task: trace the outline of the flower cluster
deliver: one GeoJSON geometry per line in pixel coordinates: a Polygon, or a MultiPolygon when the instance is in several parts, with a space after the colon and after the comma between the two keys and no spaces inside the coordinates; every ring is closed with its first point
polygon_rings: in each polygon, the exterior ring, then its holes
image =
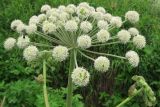
{"type": "Polygon", "coordinates": [[[72,80],[76,85],[81,86],[85,86],[88,84],[90,75],[89,72],[82,67],[78,67],[77,58],[76,56],[80,54],[85,57],[93,61],[94,65],[96,71],[102,72],[106,72],[110,67],[110,57],[120,58],[128,61],[133,67],[137,67],[139,63],[139,58],[138,54],[134,51],[128,51],[125,56],[120,56],[107,53],[102,53],[90,50],[89,49],[95,47],[116,44],[123,44],[132,43],[137,48],[141,49],[145,47],[146,43],[145,37],[139,34],[139,32],[136,28],[132,27],[128,29],[121,29],[115,36],[111,33],[112,29],[116,29],[116,28],[120,29],[123,24],[127,21],[132,22],[130,23],[135,23],[139,21],[139,14],[135,11],[128,11],[125,15],[125,20],[123,21],[121,17],[112,15],[106,11],[103,7],[98,7],[96,8],[92,6],[85,2],[83,2],[78,5],[70,4],[66,6],[62,5],[58,7],[52,7],[46,4],[42,6],[40,12],[42,13],[38,15],[33,15],[29,20],[28,24],[23,23],[21,20],[17,19],[11,22],[11,29],[19,33],[20,36],[17,40],[11,37],[7,39],[4,43],[4,48],[7,50],[11,50],[16,44],[19,49],[24,49],[23,54],[24,58],[28,61],[32,61],[37,59],[40,55],[39,54],[44,50],[48,49],[47,51],[52,53],[53,58],[57,61],[61,62],[67,59],[71,55],[70,52],[74,52],[74,60],[76,64],[75,68],[72,74],[72,80]],[[101,55],[97,58],[93,58],[87,55],[90,53],[92,54],[101,55]]]}

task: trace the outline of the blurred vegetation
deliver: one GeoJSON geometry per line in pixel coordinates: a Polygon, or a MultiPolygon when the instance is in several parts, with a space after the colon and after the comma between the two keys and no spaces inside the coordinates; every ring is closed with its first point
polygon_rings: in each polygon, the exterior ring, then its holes
{"type": "MultiPolygon", "coordinates": [[[[129,86],[132,84],[131,77],[136,74],[137,75],[142,75],[147,81],[151,86],[155,92],[157,99],[157,107],[160,107],[160,53],[160,0],[0,0],[0,81],[0,101],[2,101],[3,97],[6,96],[5,107],[43,107],[43,97],[41,88],[42,86],[36,82],[35,77],[42,73],[41,68],[41,63],[40,63],[33,67],[27,64],[22,55],[22,50],[16,49],[8,52],[4,50],[3,46],[3,42],[6,38],[10,36],[15,37],[19,36],[10,29],[10,24],[12,20],[16,19],[20,19],[25,22],[27,22],[31,16],[38,14],[41,7],[45,3],[55,7],[59,5],[66,5],[72,3],[77,4],[83,1],[88,2],[95,7],[100,6],[104,7],[109,13],[123,17],[125,13],[129,10],[137,10],[140,14],[140,21],[137,25],[133,25],[126,23],[124,28],[127,27],[134,26],[138,28],[141,33],[146,37],[147,41],[147,47],[143,50],[138,50],[131,46],[116,46],[116,48],[108,47],[103,47],[98,50],[111,51],[118,54],[122,55],[128,50],[133,49],[138,52],[141,58],[140,64],[138,68],[132,68],[126,63],[122,61],[113,59],[112,61],[112,65],[109,72],[102,75],[94,72],[93,68],[89,62],[79,56],[79,63],[87,67],[87,65],[92,76],[89,86],[77,89],[74,94],[75,94],[74,99],[75,107],[83,107],[82,101],[86,107],[113,107],[124,99],[127,95],[129,86]]],[[[67,79],[68,63],[64,62],[60,64],[50,63],[48,65],[48,84],[50,92],[50,96],[49,97],[51,101],[52,107],[64,107],[65,91],[66,90],[60,87],[66,87],[67,83],[67,79]]],[[[141,102],[140,98],[136,98],[135,101],[130,102],[126,107],[145,107],[143,102],[141,102]]]]}

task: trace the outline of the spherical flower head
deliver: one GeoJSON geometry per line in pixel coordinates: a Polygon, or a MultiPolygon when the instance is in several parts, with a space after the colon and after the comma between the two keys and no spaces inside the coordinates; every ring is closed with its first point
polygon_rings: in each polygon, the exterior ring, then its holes
{"type": "Polygon", "coordinates": [[[42,28],[43,32],[47,34],[51,34],[55,32],[57,28],[55,24],[47,22],[43,24],[42,28]]]}
{"type": "Polygon", "coordinates": [[[116,27],[119,28],[122,26],[122,21],[121,17],[115,16],[117,17],[112,17],[111,21],[110,22],[111,25],[116,27]]]}
{"type": "Polygon", "coordinates": [[[117,35],[120,41],[125,44],[126,43],[130,40],[131,36],[129,32],[126,30],[123,30],[119,31],[117,35]]]}
{"type": "Polygon", "coordinates": [[[15,45],[16,41],[17,40],[11,37],[10,37],[6,39],[4,43],[4,46],[5,50],[11,50],[15,45]]]}
{"type": "Polygon", "coordinates": [[[79,17],[84,18],[88,17],[90,15],[90,11],[88,7],[82,6],[78,6],[77,8],[77,12],[76,12],[79,17]]]}
{"type": "Polygon", "coordinates": [[[99,29],[108,29],[108,25],[107,21],[101,20],[99,20],[97,24],[98,24],[99,29]]]}
{"type": "Polygon", "coordinates": [[[34,16],[36,15],[32,16],[29,20],[29,26],[31,24],[35,24],[39,23],[39,21],[38,16],[34,16]]]}
{"type": "Polygon", "coordinates": [[[25,36],[20,36],[17,41],[17,46],[22,49],[28,46],[30,42],[30,38],[27,36],[23,37],[25,36]]]}
{"type": "Polygon", "coordinates": [[[58,17],[59,19],[63,21],[67,21],[69,18],[69,14],[66,12],[61,12],[58,17]]]}
{"type": "Polygon", "coordinates": [[[59,12],[62,12],[66,10],[66,7],[64,5],[60,5],[58,8],[59,12]]]}
{"type": "Polygon", "coordinates": [[[39,53],[39,51],[36,46],[31,46],[33,45],[29,46],[28,47],[24,49],[23,54],[24,58],[28,61],[30,62],[31,61],[35,60],[37,57],[39,53]]]}
{"type": "Polygon", "coordinates": [[[84,7],[89,7],[89,3],[85,2],[82,2],[78,5],[84,7]]]}
{"type": "Polygon", "coordinates": [[[77,31],[78,27],[78,26],[77,22],[73,20],[70,20],[66,22],[64,28],[65,26],[65,30],[68,31],[72,32],[77,31]]]}
{"type": "Polygon", "coordinates": [[[53,58],[55,58],[55,60],[60,62],[63,61],[68,57],[69,53],[67,47],[65,47],[60,45],[58,46],[57,46],[53,49],[52,54],[53,58]]]}
{"type": "Polygon", "coordinates": [[[26,33],[30,35],[31,34],[35,33],[37,30],[37,26],[35,24],[31,24],[31,25],[26,26],[26,33]]]}
{"type": "Polygon", "coordinates": [[[133,39],[133,43],[136,47],[137,48],[141,49],[145,47],[146,45],[146,41],[145,37],[141,35],[136,35],[138,36],[134,36],[133,39]]]}
{"type": "Polygon", "coordinates": [[[139,13],[135,11],[129,11],[125,14],[125,18],[132,23],[135,23],[139,21],[139,13]]]}
{"type": "Polygon", "coordinates": [[[99,12],[92,12],[92,17],[97,20],[99,20],[103,19],[103,13],[99,12]]]}
{"type": "Polygon", "coordinates": [[[98,12],[100,12],[104,14],[106,13],[105,9],[102,7],[97,7],[96,10],[98,12]]]}
{"type": "Polygon", "coordinates": [[[76,11],[76,6],[73,4],[69,4],[66,8],[66,12],[70,13],[71,14],[75,13],[76,11]]]}
{"type": "Polygon", "coordinates": [[[85,33],[87,33],[92,30],[93,27],[91,23],[87,21],[82,21],[80,25],[80,29],[85,33]]]}
{"type": "Polygon", "coordinates": [[[42,22],[46,20],[47,18],[45,14],[42,14],[38,15],[38,22],[42,23],[42,22]]]}
{"type": "Polygon", "coordinates": [[[128,29],[129,33],[133,36],[135,36],[139,34],[139,31],[135,28],[131,27],[133,28],[130,28],[128,29]]]}
{"type": "Polygon", "coordinates": [[[87,35],[82,35],[78,37],[77,42],[78,46],[85,49],[90,47],[91,45],[91,37],[87,35]]]}
{"type": "Polygon", "coordinates": [[[109,13],[107,13],[103,15],[103,19],[108,22],[110,22],[112,18],[112,15],[109,13]]]}
{"type": "Polygon", "coordinates": [[[136,67],[138,66],[139,62],[139,55],[134,51],[128,51],[125,56],[128,60],[131,65],[131,66],[136,67]]]}
{"type": "Polygon", "coordinates": [[[47,11],[51,9],[52,8],[48,5],[46,4],[41,7],[41,11],[42,13],[46,13],[47,11]]]}
{"type": "Polygon", "coordinates": [[[89,83],[90,75],[88,71],[83,68],[79,67],[78,67],[74,69],[71,75],[72,81],[75,85],[80,86],[85,86],[89,83]]]}
{"type": "Polygon", "coordinates": [[[101,72],[105,72],[109,69],[110,63],[109,59],[103,56],[98,57],[97,60],[96,58],[94,62],[94,66],[96,70],[101,72]]]}
{"type": "Polygon", "coordinates": [[[13,21],[12,21],[11,25],[11,29],[15,30],[19,24],[23,24],[24,23],[20,20],[15,20],[13,21]]]}
{"type": "Polygon", "coordinates": [[[97,38],[99,42],[105,42],[109,40],[110,36],[110,34],[107,30],[101,29],[97,34],[97,38]]]}
{"type": "Polygon", "coordinates": [[[18,33],[22,33],[26,31],[26,25],[22,23],[18,25],[16,29],[16,30],[18,33]]]}

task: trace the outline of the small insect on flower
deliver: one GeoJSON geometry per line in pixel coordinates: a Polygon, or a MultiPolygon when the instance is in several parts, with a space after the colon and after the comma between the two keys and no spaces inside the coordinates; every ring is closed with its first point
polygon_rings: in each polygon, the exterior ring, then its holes
{"type": "Polygon", "coordinates": [[[87,21],[83,21],[82,23],[81,21],[80,28],[84,33],[87,33],[92,30],[92,24],[91,23],[87,21]]]}
{"type": "Polygon", "coordinates": [[[10,50],[14,47],[16,43],[16,39],[15,39],[11,37],[10,37],[6,39],[4,43],[4,47],[6,50],[10,50]]]}
{"type": "Polygon", "coordinates": [[[131,66],[136,67],[138,66],[139,62],[139,55],[134,51],[128,51],[125,56],[128,60],[131,65],[131,66]]]}
{"type": "Polygon", "coordinates": [[[65,30],[68,31],[72,32],[77,31],[78,27],[78,26],[77,22],[73,20],[70,20],[66,22],[64,28],[65,26],[65,30]]]}
{"type": "Polygon", "coordinates": [[[129,32],[126,30],[122,30],[118,32],[117,36],[121,42],[125,44],[126,43],[130,40],[131,36],[129,32]]]}
{"type": "Polygon", "coordinates": [[[139,31],[135,28],[133,27],[128,29],[129,33],[133,36],[135,36],[139,34],[139,31]]]}
{"type": "Polygon", "coordinates": [[[57,28],[55,24],[51,23],[47,22],[49,23],[45,22],[47,23],[43,23],[42,29],[45,34],[51,34],[55,32],[57,28]]]}
{"type": "Polygon", "coordinates": [[[67,56],[68,58],[69,53],[67,48],[63,46],[59,45],[60,46],[57,46],[53,49],[52,54],[53,58],[55,58],[55,60],[60,62],[66,60],[67,56]]]}
{"type": "Polygon", "coordinates": [[[96,58],[94,62],[94,66],[96,70],[101,72],[105,72],[109,69],[110,63],[109,59],[103,56],[98,57],[97,60],[96,58]]]}
{"type": "Polygon", "coordinates": [[[115,16],[117,17],[112,17],[111,21],[110,22],[111,25],[116,27],[119,28],[122,26],[122,21],[121,17],[115,16]]]}
{"type": "Polygon", "coordinates": [[[78,67],[74,69],[71,76],[73,83],[78,86],[85,86],[89,83],[90,75],[88,71],[83,68],[79,67],[78,67]]]}
{"type": "Polygon", "coordinates": [[[24,58],[28,61],[29,61],[29,62],[34,60],[38,57],[39,51],[36,46],[30,45],[32,46],[28,46],[28,47],[24,49],[23,54],[24,58]]]}
{"type": "Polygon", "coordinates": [[[133,39],[133,43],[137,48],[141,49],[145,47],[146,45],[146,41],[145,37],[141,35],[136,35],[138,36],[134,36],[133,39]]]}
{"type": "Polygon", "coordinates": [[[101,43],[108,41],[110,37],[110,33],[106,30],[102,29],[97,33],[97,38],[99,42],[103,42],[101,43]]]}
{"type": "Polygon", "coordinates": [[[20,36],[17,41],[17,46],[22,49],[29,45],[30,41],[30,38],[27,36],[25,36],[25,38],[22,36],[20,36]]]}
{"type": "Polygon", "coordinates": [[[139,21],[139,13],[135,11],[128,11],[125,15],[126,20],[130,21],[131,23],[135,23],[139,21]]]}
{"type": "Polygon", "coordinates": [[[82,35],[80,36],[79,36],[77,40],[78,46],[85,49],[90,47],[91,45],[91,37],[87,35],[82,35]]]}

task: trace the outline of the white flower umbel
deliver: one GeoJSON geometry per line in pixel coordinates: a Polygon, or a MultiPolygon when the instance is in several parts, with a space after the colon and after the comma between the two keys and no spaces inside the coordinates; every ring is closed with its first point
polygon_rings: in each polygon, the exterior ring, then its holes
{"type": "Polygon", "coordinates": [[[55,24],[51,23],[44,23],[42,27],[43,32],[47,34],[51,34],[55,32],[57,28],[55,24]]]}
{"type": "Polygon", "coordinates": [[[111,21],[110,22],[111,25],[116,27],[119,28],[122,26],[122,21],[121,17],[115,16],[117,17],[112,17],[111,21]]]}
{"type": "Polygon", "coordinates": [[[28,47],[24,49],[23,54],[24,58],[28,61],[29,61],[29,62],[34,60],[38,57],[39,51],[36,46],[31,46],[33,45],[29,46],[28,47]]]}
{"type": "Polygon", "coordinates": [[[139,31],[135,28],[133,27],[128,29],[129,33],[133,36],[135,36],[139,34],[139,31]]]}
{"type": "Polygon", "coordinates": [[[38,15],[38,22],[42,23],[42,22],[46,20],[47,18],[45,14],[42,14],[38,15]]]}
{"type": "Polygon", "coordinates": [[[137,48],[141,49],[145,47],[146,45],[146,41],[145,37],[141,35],[136,35],[138,36],[134,36],[133,39],[133,43],[137,48]]]}
{"type": "Polygon", "coordinates": [[[90,75],[88,71],[83,68],[79,67],[78,67],[74,69],[71,76],[72,80],[73,83],[78,86],[85,86],[89,83],[90,75]]]}
{"type": "Polygon", "coordinates": [[[41,7],[41,11],[42,13],[46,13],[47,11],[51,9],[52,8],[48,5],[46,4],[41,7]]]}
{"type": "Polygon", "coordinates": [[[35,24],[31,24],[31,25],[26,26],[26,33],[30,35],[31,34],[35,33],[37,30],[37,26],[35,24]]]}
{"type": "Polygon", "coordinates": [[[112,18],[112,15],[109,13],[107,13],[103,15],[103,19],[106,21],[110,22],[112,18]]]}
{"type": "Polygon", "coordinates": [[[108,41],[110,37],[110,33],[106,30],[102,29],[97,33],[97,39],[98,41],[103,43],[104,42],[108,41]]]}
{"type": "Polygon", "coordinates": [[[108,25],[107,21],[101,20],[100,21],[99,19],[98,24],[99,29],[106,29],[107,30],[108,29],[108,25]]]}
{"type": "Polygon", "coordinates": [[[131,23],[135,23],[139,21],[139,13],[135,11],[128,11],[125,15],[126,20],[130,21],[131,23]]]}
{"type": "Polygon", "coordinates": [[[29,45],[30,41],[30,38],[27,36],[23,37],[25,36],[20,36],[17,41],[17,46],[20,48],[24,48],[29,45]]]}
{"type": "Polygon", "coordinates": [[[19,24],[23,24],[24,23],[20,20],[15,20],[13,21],[12,21],[11,25],[11,29],[15,30],[19,24]]]}
{"type": "Polygon", "coordinates": [[[126,43],[130,40],[131,36],[129,32],[126,30],[123,30],[119,31],[117,35],[120,41],[125,44],[126,43]]]}
{"type": "Polygon", "coordinates": [[[64,28],[65,26],[65,30],[67,31],[74,32],[72,31],[77,31],[78,27],[78,26],[77,22],[73,20],[70,20],[66,22],[64,28]]]}
{"type": "Polygon", "coordinates": [[[128,60],[131,65],[131,66],[136,67],[138,66],[139,62],[139,55],[134,51],[128,51],[125,56],[128,60]]]}
{"type": "MultiPolygon", "coordinates": [[[[129,54],[126,54],[127,57],[117,55],[109,53],[98,52],[104,50],[100,47],[113,47],[128,43],[132,43],[138,48],[142,48],[146,45],[146,41],[143,36],[138,36],[139,32],[135,28],[131,28],[128,30],[121,30],[121,25],[128,20],[129,22],[134,23],[139,20],[139,14],[133,11],[130,11],[126,13],[125,21],[124,19],[122,22],[122,18],[118,16],[113,16],[109,13],[106,13],[106,11],[103,7],[99,7],[95,8],[95,7],[89,5],[89,3],[83,2],[78,5],[70,4],[66,6],[62,5],[58,6],[58,8],[47,5],[43,5],[41,9],[42,13],[32,16],[29,20],[28,24],[23,23],[19,20],[12,21],[11,28],[16,31],[25,37],[24,41],[22,37],[18,38],[17,46],[21,48],[27,46],[29,41],[25,35],[31,35],[30,40],[30,44],[36,45],[34,46],[30,46],[24,50],[24,58],[29,61],[36,59],[37,57],[41,59],[41,55],[38,54],[39,52],[35,46],[38,47],[46,54],[46,52],[52,54],[47,54],[48,55],[52,56],[54,60],[60,62],[65,60],[69,57],[70,63],[68,78],[68,85],[67,101],[66,107],[72,107],[72,78],[74,83],[80,86],[85,86],[89,81],[89,77],[87,73],[84,73],[85,70],[77,70],[82,72],[75,73],[76,76],[71,77],[72,72],[75,67],[78,68],[79,62],[77,58],[81,58],[77,55],[80,55],[94,62],[94,66],[96,70],[102,72],[106,72],[109,68],[111,62],[107,59],[111,57],[124,60],[128,59],[129,61],[134,67],[138,65],[139,59],[138,55],[133,52],[129,52],[129,54]],[[100,56],[95,60],[94,58],[96,54],[100,56]],[[111,35],[116,33],[118,31],[117,35],[111,35]],[[133,40],[130,39],[132,35],[133,40]],[[54,49],[51,51],[49,50],[54,49]]],[[[14,40],[10,43],[6,43],[5,47],[8,49],[12,48],[15,45],[14,40]]],[[[44,95],[46,107],[49,107],[49,103],[47,101],[47,96],[45,93],[44,95]]],[[[44,68],[48,60],[44,59],[43,64],[44,68]]],[[[44,74],[46,73],[46,69],[44,69],[44,74]]],[[[46,81],[46,75],[43,75],[45,79],[46,81]]],[[[124,24],[122,28],[126,28],[124,24]]],[[[113,52],[108,50],[105,52],[113,52]]],[[[45,87],[47,82],[44,82],[45,87]]],[[[46,88],[44,90],[46,93],[46,88]]]]}
{"type": "Polygon", "coordinates": [[[10,37],[6,39],[4,43],[4,48],[7,50],[11,50],[15,45],[16,41],[17,40],[11,37],[10,37]]]}
{"type": "Polygon", "coordinates": [[[60,46],[56,46],[54,49],[53,48],[52,55],[55,59],[55,60],[60,62],[66,60],[67,56],[68,58],[69,53],[67,48],[63,46],[59,45],[60,46]]]}
{"type": "Polygon", "coordinates": [[[29,25],[32,24],[38,24],[39,22],[38,16],[35,15],[33,16],[29,19],[29,25]]]}
{"type": "Polygon", "coordinates": [[[102,7],[97,7],[96,10],[98,12],[100,12],[104,14],[106,13],[105,9],[102,7]]]}
{"type": "Polygon", "coordinates": [[[87,33],[92,30],[92,24],[91,23],[87,21],[83,21],[82,23],[81,21],[80,28],[84,33],[87,33]]]}
{"type": "Polygon", "coordinates": [[[97,60],[96,58],[94,62],[94,66],[96,70],[101,72],[105,72],[109,69],[110,63],[109,59],[103,56],[98,57],[97,60]]]}
{"type": "Polygon", "coordinates": [[[78,46],[85,49],[91,47],[91,37],[87,35],[82,35],[78,37],[77,42],[78,46]]]}

